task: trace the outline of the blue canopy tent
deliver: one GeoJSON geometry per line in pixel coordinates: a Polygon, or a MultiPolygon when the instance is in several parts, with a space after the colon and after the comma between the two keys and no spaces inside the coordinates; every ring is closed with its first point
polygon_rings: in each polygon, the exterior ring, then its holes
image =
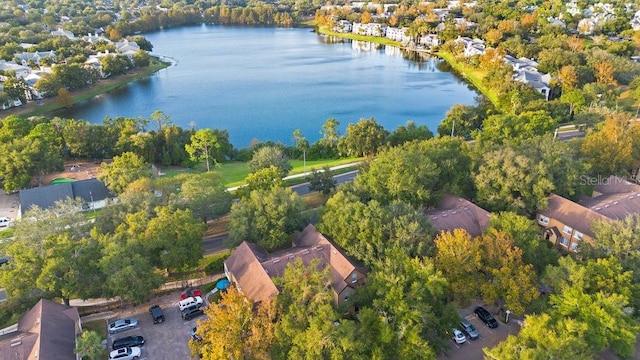
{"type": "Polygon", "coordinates": [[[220,290],[225,290],[229,287],[230,283],[231,282],[227,279],[222,279],[218,281],[216,285],[216,288],[220,290]]]}

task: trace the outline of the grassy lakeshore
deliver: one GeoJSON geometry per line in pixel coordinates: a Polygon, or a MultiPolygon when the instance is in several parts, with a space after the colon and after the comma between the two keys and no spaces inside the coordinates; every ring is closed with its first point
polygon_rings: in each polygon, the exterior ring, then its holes
{"type": "MultiPolygon", "coordinates": [[[[446,52],[439,51],[433,53],[447,62],[485,96],[496,106],[498,102],[498,98],[495,92],[483,85],[482,79],[486,76],[486,71],[477,69],[467,66],[463,63],[457,61],[453,55],[446,52]]],[[[367,36],[350,33],[343,33],[333,32],[324,27],[316,27],[317,31],[322,34],[355,40],[365,41],[404,48],[400,42],[394,41],[384,37],[367,36]]]]}
{"type": "Polygon", "coordinates": [[[461,74],[495,105],[498,105],[498,96],[493,90],[485,86],[482,81],[486,75],[486,71],[470,67],[461,62],[457,61],[452,54],[442,51],[435,52],[435,54],[446,61],[456,70],[461,74]]]}
{"type": "MultiPolygon", "coordinates": [[[[111,78],[100,80],[93,86],[71,92],[72,100],[73,104],[90,99],[96,96],[124,86],[131,82],[145,78],[164,68],[171,64],[163,62],[153,56],[148,67],[134,69],[125,74],[111,78]]],[[[32,101],[27,103],[26,105],[4,111],[1,116],[4,117],[11,115],[16,115],[26,117],[40,115],[45,115],[62,107],[56,102],[56,97],[43,99],[42,104],[38,105],[32,101]]]]}

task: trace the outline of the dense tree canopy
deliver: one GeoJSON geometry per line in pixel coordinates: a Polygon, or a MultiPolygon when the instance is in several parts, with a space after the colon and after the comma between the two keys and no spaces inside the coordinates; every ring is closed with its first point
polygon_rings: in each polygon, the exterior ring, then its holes
{"type": "Polygon", "coordinates": [[[241,202],[233,204],[230,215],[230,224],[229,241],[236,245],[244,240],[256,243],[269,251],[280,248],[289,242],[290,235],[303,227],[307,220],[303,212],[305,207],[299,195],[288,188],[273,188],[275,189],[251,191],[250,195],[241,202]]]}

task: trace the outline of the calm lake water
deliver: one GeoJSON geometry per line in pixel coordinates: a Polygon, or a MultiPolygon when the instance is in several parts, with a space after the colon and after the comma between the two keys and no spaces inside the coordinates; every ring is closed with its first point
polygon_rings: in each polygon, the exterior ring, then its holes
{"type": "Polygon", "coordinates": [[[153,54],[171,59],[176,64],[154,75],[76,106],[70,110],[55,115],[101,123],[105,117],[148,117],[158,109],[169,115],[173,123],[183,127],[228,129],[232,143],[238,148],[249,146],[252,139],[280,141],[286,144],[293,144],[292,132],[299,128],[311,143],[320,138],[320,130],[326,119],[333,117],[339,121],[342,134],[348,123],[373,117],[390,132],[410,120],[426,125],[434,132],[448,109],[455,103],[474,104],[477,93],[449,72],[443,71],[437,59],[421,59],[414,53],[408,55],[393,47],[381,47],[374,44],[331,39],[314,33],[306,28],[270,28],[209,26],[203,25],[161,31],[144,35],[154,45],[153,54]]]}

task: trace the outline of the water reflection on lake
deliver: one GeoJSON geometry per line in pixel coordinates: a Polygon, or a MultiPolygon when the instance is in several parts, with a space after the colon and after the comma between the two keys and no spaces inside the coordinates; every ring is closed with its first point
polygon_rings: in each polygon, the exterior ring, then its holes
{"type": "Polygon", "coordinates": [[[152,76],[86,102],[56,115],[101,123],[105,117],[147,117],[156,110],[161,110],[170,116],[174,123],[185,128],[193,126],[227,129],[235,147],[247,147],[252,139],[281,141],[286,144],[293,144],[292,132],[299,128],[312,143],[320,137],[319,130],[327,118],[334,117],[340,121],[342,133],[348,123],[372,117],[390,131],[410,120],[427,125],[434,132],[448,109],[455,103],[472,104],[477,93],[441,66],[442,61],[418,53],[377,44],[318,35],[307,29],[208,26],[203,25],[161,31],[145,35],[154,46],[153,54],[172,58],[176,64],[152,76]]]}

